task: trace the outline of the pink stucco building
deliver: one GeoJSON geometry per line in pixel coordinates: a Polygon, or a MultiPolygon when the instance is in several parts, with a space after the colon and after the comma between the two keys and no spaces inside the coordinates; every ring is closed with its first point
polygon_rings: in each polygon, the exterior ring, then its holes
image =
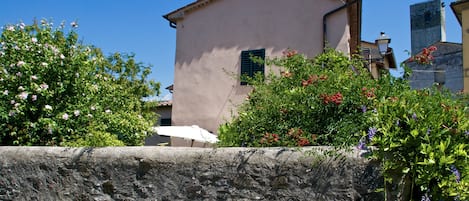
{"type": "Polygon", "coordinates": [[[172,125],[180,126],[187,125],[197,125],[215,133],[219,125],[230,119],[232,113],[243,100],[251,89],[240,80],[241,73],[252,74],[257,71],[264,72],[264,67],[252,64],[245,56],[251,53],[258,56],[273,57],[280,56],[285,49],[290,48],[312,57],[322,52],[325,46],[334,48],[348,54],[357,50],[360,41],[361,21],[361,0],[209,0],[199,0],[186,6],[176,10],[164,16],[177,31],[175,69],[172,116],[172,125]]]}

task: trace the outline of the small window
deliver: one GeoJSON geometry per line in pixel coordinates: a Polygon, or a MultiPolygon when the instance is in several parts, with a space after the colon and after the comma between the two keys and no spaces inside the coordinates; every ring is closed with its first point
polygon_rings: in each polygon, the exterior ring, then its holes
{"type": "Polygon", "coordinates": [[[160,126],[171,126],[171,118],[162,118],[160,121],[160,126]]]}
{"type": "Polygon", "coordinates": [[[264,63],[258,63],[253,61],[251,57],[258,57],[262,59],[263,61],[265,58],[265,49],[257,49],[259,50],[254,50],[242,51],[241,54],[241,85],[247,85],[247,82],[242,78],[245,76],[250,77],[254,77],[255,73],[260,73],[264,74],[264,63]]]}

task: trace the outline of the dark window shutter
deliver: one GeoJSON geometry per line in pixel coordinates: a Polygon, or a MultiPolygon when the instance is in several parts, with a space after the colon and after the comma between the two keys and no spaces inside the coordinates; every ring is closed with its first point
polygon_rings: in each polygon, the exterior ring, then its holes
{"type": "MultiPolygon", "coordinates": [[[[243,76],[253,77],[257,72],[264,74],[264,64],[262,63],[263,64],[256,63],[252,61],[251,57],[259,57],[263,59],[265,59],[265,49],[257,49],[259,50],[254,50],[242,51],[241,54],[241,79],[243,79],[243,76]]],[[[242,80],[240,85],[245,85],[248,83],[242,80]]]]}

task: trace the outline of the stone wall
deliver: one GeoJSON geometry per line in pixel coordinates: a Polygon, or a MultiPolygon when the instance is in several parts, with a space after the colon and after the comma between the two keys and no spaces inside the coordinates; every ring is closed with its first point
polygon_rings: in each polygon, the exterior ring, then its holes
{"type": "Polygon", "coordinates": [[[360,152],[352,150],[342,152],[332,151],[326,147],[318,147],[303,149],[265,148],[256,149],[244,148],[214,148],[150,147],[71,148],[51,147],[0,147],[0,200],[175,200],[367,200],[384,200],[383,194],[375,192],[377,188],[382,188],[382,178],[377,164],[360,156],[360,152]]]}

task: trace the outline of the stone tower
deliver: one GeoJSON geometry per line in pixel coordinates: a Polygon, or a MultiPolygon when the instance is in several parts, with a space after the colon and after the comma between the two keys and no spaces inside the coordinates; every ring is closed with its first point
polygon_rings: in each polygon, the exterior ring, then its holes
{"type": "Polygon", "coordinates": [[[432,0],[426,2],[418,3],[410,6],[411,30],[411,54],[413,55],[419,53],[422,49],[440,41],[442,42],[446,41],[445,20],[445,12],[444,3],[440,0],[432,0]]]}

